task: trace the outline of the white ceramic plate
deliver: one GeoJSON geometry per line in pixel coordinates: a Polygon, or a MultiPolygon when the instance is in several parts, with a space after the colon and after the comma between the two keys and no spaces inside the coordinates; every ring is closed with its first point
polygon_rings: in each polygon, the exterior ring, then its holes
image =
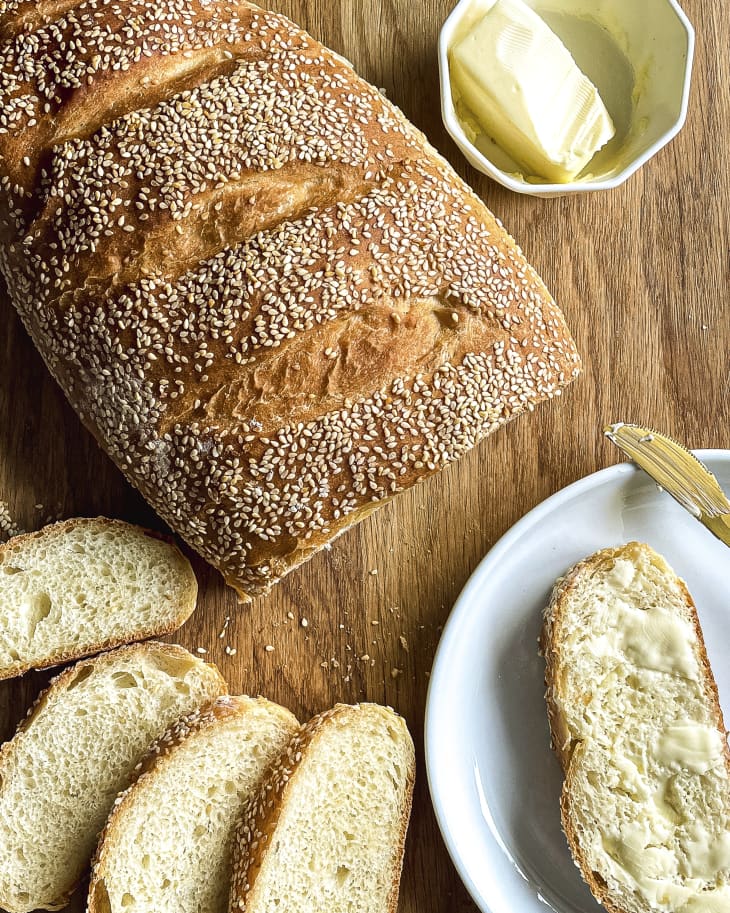
{"type": "MultiPolygon", "coordinates": [[[[536,653],[542,613],[553,584],[572,564],[599,549],[633,540],[645,541],[664,555],[688,585],[696,603],[726,718],[730,718],[730,551],[634,466],[626,463],[593,474],[558,492],[526,515],[492,548],[465,586],[446,625],[432,671],[427,705],[425,741],[429,786],[442,834],[458,871],[479,908],[490,913],[546,913],[546,906],[560,913],[599,913],[602,909],[591,896],[572,860],[560,826],[559,799],[562,777],[558,763],[551,751],[543,692],[544,661],[536,653]]],[[[730,450],[697,451],[725,488],[730,491],[730,450]]]]}

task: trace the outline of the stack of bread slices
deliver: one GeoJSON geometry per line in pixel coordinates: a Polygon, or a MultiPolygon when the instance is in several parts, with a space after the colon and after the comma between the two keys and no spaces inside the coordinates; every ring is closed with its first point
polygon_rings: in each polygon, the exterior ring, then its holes
{"type": "Polygon", "coordinates": [[[170,631],[187,618],[195,604],[196,582],[187,560],[171,545],[137,528],[106,520],[76,520],[15,540],[0,548],[0,678],[82,655],[50,683],[0,754],[0,908],[11,913],[62,909],[90,870],[89,913],[225,913],[229,911],[395,911],[415,769],[413,745],[404,721],[390,709],[372,704],[338,705],[302,726],[288,710],[261,697],[231,696],[218,670],[181,647],[152,641],[117,644],[170,631]]]}

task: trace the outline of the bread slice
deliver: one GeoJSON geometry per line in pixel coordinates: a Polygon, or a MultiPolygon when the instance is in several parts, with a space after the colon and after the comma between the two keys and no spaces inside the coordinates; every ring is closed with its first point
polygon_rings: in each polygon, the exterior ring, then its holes
{"type": "Polygon", "coordinates": [[[175,724],[150,751],[136,783],[121,797],[110,817],[98,849],[89,892],[88,913],[226,913],[231,879],[233,839],[244,801],[259,787],[265,773],[300,727],[291,712],[263,698],[225,696],[175,724]]]}
{"type": "Polygon", "coordinates": [[[16,676],[30,669],[54,665],[126,643],[170,633],[183,624],[195,607],[198,586],[189,562],[174,545],[143,529],[120,521],[100,518],[66,520],[30,534],[19,536],[0,546],[0,679],[16,676]]]}
{"type": "Polygon", "coordinates": [[[117,794],[129,786],[135,768],[149,747],[177,719],[226,692],[225,684],[216,668],[201,661],[182,648],[153,642],[118,649],[75,664],[56,678],[38,700],[12,740],[0,748],[0,908],[13,913],[62,907],[88,864],[117,794]]]}
{"type": "Polygon", "coordinates": [[[292,740],[263,787],[245,809],[237,836],[230,910],[251,913],[363,913],[395,912],[415,774],[414,747],[404,721],[390,709],[372,704],[339,705],[315,718],[292,740]]]}
{"type": "Polygon", "coordinates": [[[661,557],[648,546],[635,542],[601,551],[575,566],[557,585],[546,613],[542,644],[546,660],[547,700],[553,743],[565,773],[561,803],[563,825],[573,856],[593,894],[612,913],[647,913],[658,910],[679,913],[719,913],[730,910],[730,762],[723,719],[694,604],[684,584],[661,557]]]}

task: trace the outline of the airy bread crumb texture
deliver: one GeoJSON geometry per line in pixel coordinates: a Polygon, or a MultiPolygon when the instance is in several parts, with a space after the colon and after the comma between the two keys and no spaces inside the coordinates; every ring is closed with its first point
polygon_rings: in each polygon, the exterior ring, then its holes
{"type": "Polygon", "coordinates": [[[300,726],[291,712],[264,699],[225,696],[174,725],[152,749],[140,777],[115,807],[100,845],[89,894],[89,913],[200,913],[226,913],[232,870],[232,849],[235,830],[244,801],[258,788],[269,765],[276,759],[300,726]]]}
{"type": "Polygon", "coordinates": [[[30,668],[51,665],[123,643],[173,631],[185,621],[196,606],[197,584],[190,564],[175,546],[134,525],[102,518],[80,518],[57,523],[33,534],[17,537],[0,548],[0,679],[17,675],[30,668]]]}
{"type": "Polygon", "coordinates": [[[548,701],[554,744],[566,772],[562,801],[563,824],[575,858],[595,895],[609,910],[642,913],[658,910],[680,913],[722,913],[730,909],[730,798],[726,733],[694,605],[685,586],[660,555],[641,543],[630,543],[624,547],[602,551],[577,566],[558,585],[547,613],[544,641],[547,664],[548,701]]]}
{"type": "Polygon", "coordinates": [[[61,674],[41,696],[12,740],[0,749],[0,907],[10,913],[27,913],[33,909],[61,909],[88,864],[105,821],[119,792],[129,786],[135,769],[151,743],[182,716],[226,692],[225,684],[214,666],[207,665],[180,647],[148,643],[124,648],[81,662],[61,674]]]}
{"type": "Polygon", "coordinates": [[[252,913],[280,913],[286,911],[342,913],[382,913],[396,909],[405,835],[409,818],[415,766],[413,744],[404,721],[392,711],[369,703],[352,706],[340,705],[312,720],[289,746],[267,784],[244,811],[234,866],[231,910],[252,913]]]}

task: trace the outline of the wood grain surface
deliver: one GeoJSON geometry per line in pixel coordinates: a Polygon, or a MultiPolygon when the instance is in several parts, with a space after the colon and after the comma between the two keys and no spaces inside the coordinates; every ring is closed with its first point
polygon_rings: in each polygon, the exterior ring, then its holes
{"type": "MultiPolygon", "coordinates": [[[[511,194],[471,170],[446,135],[438,111],[437,33],[451,6],[450,0],[282,0],[273,4],[353,62],[359,72],[384,89],[478,191],[514,235],[563,308],[584,357],[585,373],[564,395],[497,433],[460,463],[396,499],[287,578],[269,595],[244,608],[203,561],[193,558],[201,587],[198,611],[174,639],[193,649],[201,646],[220,667],[234,692],[261,693],[288,706],[303,719],[339,701],[369,700],[390,704],[406,717],[418,748],[418,780],[401,890],[401,913],[475,910],[446,853],[430,806],[422,752],[424,711],[431,664],[443,624],[463,584],[486,551],[524,513],[559,488],[619,458],[601,435],[602,425],[618,419],[653,424],[695,447],[730,447],[730,315],[727,302],[730,133],[730,21],[722,5],[685,0],[685,7],[698,32],[689,117],[681,134],[622,187],[611,192],[545,200],[511,194]]],[[[0,294],[0,496],[20,528],[36,529],[50,517],[105,514],[160,527],[160,522],[83,429],[31,345],[2,290],[0,294]]],[[[49,675],[37,673],[0,685],[0,737],[7,738],[49,675]]]]}

